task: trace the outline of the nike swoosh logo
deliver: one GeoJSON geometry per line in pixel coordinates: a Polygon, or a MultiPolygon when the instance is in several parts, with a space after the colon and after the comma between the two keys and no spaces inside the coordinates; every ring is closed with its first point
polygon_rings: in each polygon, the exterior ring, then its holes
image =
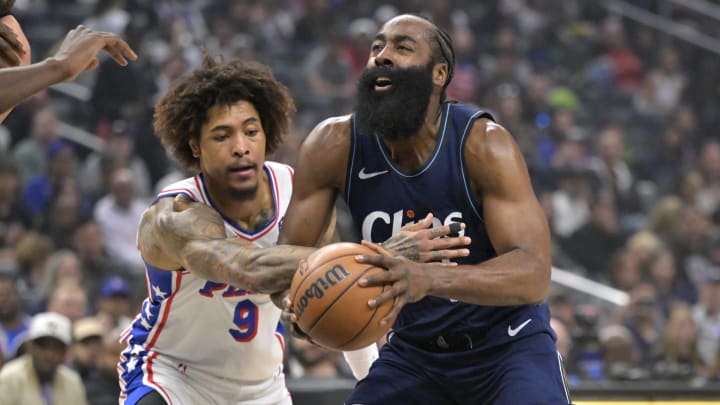
{"type": "Polygon", "coordinates": [[[364,167],[359,171],[358,175],[359,179],[364,180],[388,173],[388,170],[381,171],[368,173],[365,172],[365,168],[364,167]]]}
{"type": "Polygon", "coordinates": [[[508,327],[507,332],[510,337],[514,337],[515,336],[528,324],[533,320],[530,318],[525,321],[521,324],[515,328],[512,328],[512,325],[508,325],[508,327]]]}

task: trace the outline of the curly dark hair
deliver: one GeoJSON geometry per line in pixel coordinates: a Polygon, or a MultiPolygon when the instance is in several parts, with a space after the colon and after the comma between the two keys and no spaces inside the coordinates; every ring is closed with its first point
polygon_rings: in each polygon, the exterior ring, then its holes
{"type": "Polygon", "coordinates": [[[295,104],[286,87],[276,79],[268,67],[259,63],[236,60],[223,62],[206,55],[200,67],[176,80],[171,89],[155,107],[154,124],[155,133],[180,164],[191,169],[198,169],[198,159],[193,156],[189,143],[190,138],[199,139],[201,127],[207,122],[209,109],[217,105],[230,106],[242,100],[252,103],[258,112],[266,137],[266,152],[271,153],[276,149],[289,129],[290,123],[290,115],[295,112],[295,104]]]}

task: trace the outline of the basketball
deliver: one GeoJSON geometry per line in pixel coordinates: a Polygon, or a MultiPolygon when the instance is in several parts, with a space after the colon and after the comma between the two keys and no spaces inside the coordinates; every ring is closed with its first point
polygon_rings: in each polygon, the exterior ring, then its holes
{"type": "Polygon", "coordinates": [[[297,326],[316,343],[330,349],[347,351],[361,348],[369,345],[379,339],[386,333],[390,326],[380,326],[380,320],[388,314],[392,307],[392,300],[377,308],[369,308],[367,301],[381,294],[389,286],[360,287],[356,282],[362,277],[386,271],[380,267],[356,262],[354,256],[362,254],[373,255],[377,253],[359,244],[342,242],[328,245],[320,249],[301,262],[292,280],[289,294],[293,311],[297,317],[297,326]]]}

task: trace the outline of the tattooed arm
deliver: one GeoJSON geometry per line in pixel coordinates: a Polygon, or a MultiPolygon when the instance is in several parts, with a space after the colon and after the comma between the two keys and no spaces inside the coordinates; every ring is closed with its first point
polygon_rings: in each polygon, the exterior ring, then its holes
{"type": "Polygon", "coordinates": [[[178,196],[174,198],[163,198],[145,212],[142,218],[138,235],[138,242],[144,260],[155,267],[169,270],[183,268],[204,279],[217,282],[227,283],[237,287],[257,292],[270,294],[287,289],[299,261],[311,253],[314,249],[282,245],[269,248],[258,248],[253,244],[238,238],[227,238],[223,220],[216,211],[204,204],[192,202],[184,196],[178,196]]]}

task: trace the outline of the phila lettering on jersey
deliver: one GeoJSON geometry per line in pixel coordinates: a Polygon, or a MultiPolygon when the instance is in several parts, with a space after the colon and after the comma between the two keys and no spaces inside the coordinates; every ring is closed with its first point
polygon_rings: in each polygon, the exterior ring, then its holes
{"type": "MultiPolygon", "coordinates": [[[[121,336],[121,341],[128,343],[119,363],[120,382],[123,389],[132,381],[142,378],[144,384],[163,394],[163,387],[153,381],[153,364],[161,360],[175,364],[183,372],[199,381],[211,381],[214,386],[222,385],[237,390],[244,383],[263,380],[282,374],[282,363],[284,348],[283,333],[280,318],[281,311],[272,302],[268,295],[256,294],[228,285],[204,280],[183,269],[172,271],[161,270],[146,264],[146,276],[148,295],[139,314],[121,336]]],[[[227,236],[242,238],[263,247],[274,246],[278,237],[280,224],[285,213],[291,196],[293,171],[290,166],[268,161],[263,167],[270,180],[275,206],[275,217],[264,227],[254,232],[249,232],[241,228],[229,218],[224,217],[227,236]]],[[[214,207],[201,174],[167,186],[157,197],[162,198],[183,194],[194,200],[214,207]]]]}

